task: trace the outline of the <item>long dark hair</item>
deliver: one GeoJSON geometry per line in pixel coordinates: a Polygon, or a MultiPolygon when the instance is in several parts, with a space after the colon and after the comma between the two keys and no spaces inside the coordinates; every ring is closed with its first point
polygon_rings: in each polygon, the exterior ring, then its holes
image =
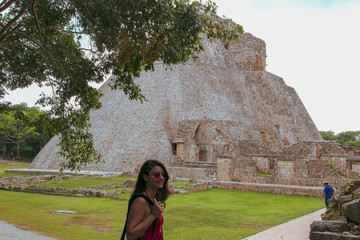
{"type": "Polygon", "coordinates": [[[146,186],[146,182],[143,176],[143,174],[149,175],[150,171],[156,166],[160,166],[167,176],[165,180],[163,188],[158,190],[158,191],[155,197],[157,201],[161,201],[161,202],[165,203],[170,194],[170,192],[168,188],[168,184],[169,176],[168,172],[166,169],[165,165],[161,162],[157,160],[147,160],[142,166],[140,169],[135,187],[134,191],[132,195],[133,195],[137,193],[143,193],[145,190],[146,186]]]}

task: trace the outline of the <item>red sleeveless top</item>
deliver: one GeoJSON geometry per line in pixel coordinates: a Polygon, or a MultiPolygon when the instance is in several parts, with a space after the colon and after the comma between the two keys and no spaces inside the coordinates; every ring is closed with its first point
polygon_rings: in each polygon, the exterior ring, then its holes
{"type": "MultiPolygon", "coordinates": [[[[143,238],[140,239],[143,240],[163,240],[163,237],[162,226],[164,222],[164,219],[162,215],[160,215],[157,219],[154,231],[153,238],[152,237],[153,225],[151,224],[147,230],[146,229],[145,234],[143,238]]],[[[145,194],[151,199],[146,191],[145,190],[145,194]]]]}

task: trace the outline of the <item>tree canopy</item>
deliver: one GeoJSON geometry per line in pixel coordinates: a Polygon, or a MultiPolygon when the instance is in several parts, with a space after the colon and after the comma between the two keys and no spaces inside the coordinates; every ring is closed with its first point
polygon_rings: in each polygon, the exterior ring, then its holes
{"type": "Polygon", "coordinates": [[[346,131],[336,134],[332,131],[320,131],[321,134],[324,140],[329,140],[336,141],[346,146],[351,147],[355,149],[360,150],[360,131],[346,131]]]}
{"type": "Polygon", "coordinates": [[[7,106],[7,110],[0,113],[0,144],[3,157],[15,156],[16,159],[29,158],[33,157],[37,154],[50,138],[50,134],[47,130],[46,112],[42,111],[37,107],[27,107],[26,104],[20,104],[16,105],[7,106]]]}
{"type": "Polygon", "coordinates": [[[141,92],[141,88],[135,82],[135,78],[140,76],[141,71],[153,71],[155,61],[161,61],[166,65],[183,63],[204,49],[200,37],[219,38],[226,43],[236,40],[243,31],[242,27],[229,19],[216,17],[216,6],[211,0],[203,4],[196,1],[182,0],[22,0],[2,0],[0,6],[0,99],[9,90],[28,87],[33,84],[51,87],[52,91],[50,95],[43,94],[37,102],[43,106],[50,106],[49,115],[50,126],[54,134],[60,134],[60,142],[61,150],[59,154],[69,160],[60,167],[79,170],[81,165],[100,160],[100,156],[95,152],[91,133],[89,133],[89,110],[101,108],[101,93],[88,84],[103,82],[107,76],[112,75],[111,87],[124,91],[130,99],[144,101],[145,97],[141,92]],[[88,46],[81,44],[85,40],[88,46]]]}

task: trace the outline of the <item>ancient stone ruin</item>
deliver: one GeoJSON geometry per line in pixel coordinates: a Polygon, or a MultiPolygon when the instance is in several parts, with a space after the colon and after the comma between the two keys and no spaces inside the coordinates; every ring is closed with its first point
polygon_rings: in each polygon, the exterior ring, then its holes
{"type": "Polygon", "coordinates": [[[337,191],[335,193],[335,197],[332,198],[329,203],[329,206],[326,212],[322,217],[324,221],[316,221],[311,224],[311,228],[310,237],[311,240],[333,240],[337,239],[346,240],[351,240],[360,239],[360,180],[349,182],[343,186],[337,191]]]}
{"type": "MultiPolygon", "coordinates": [[[[346,182],[343,176],[358,177],[360,170],[360,152],[333,142],[323,141],[315,125],[294,89],[286,85],[283,79],[266,71],[266,42],[246,32],[239,41],[227,47],[220,41],[204,41],[205,50],[196,61],[192,60],[183,65],[178,65],[168,69],[160,62],[156,64],[154,72],[143,72],[137,81],[148,100],[142,104],[136,101],[130,101],[122,92],[111,90],[107,82],[101,87],[103,108],[92,112],[91,117],[91,129],[97,151],[102,155],[103,162],[82,167],[83,170],[90,170],[135,173],[146,159],[158,159],[164,162],[171,172],[172,177],[194,178],[210,180],[284,184],[308,186],[320,186],[325,178],[331,185],[338,186],[346,182]]],[[[29,168],[34,169],[58,169],[62,160],[56,153],[59,149],[57,143],[59,138],[55,137],[42,149],[29,168]]]]}

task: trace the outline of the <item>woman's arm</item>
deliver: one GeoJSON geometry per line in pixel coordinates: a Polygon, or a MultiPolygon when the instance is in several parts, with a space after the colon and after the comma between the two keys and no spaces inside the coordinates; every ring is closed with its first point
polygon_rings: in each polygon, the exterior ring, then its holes
{"type": "Polygon", "coordinates": [[[163,207],[157,204],[150,208],[149,205],[145,199],[141,197],[137,197],[132,204],[129,212],[126,231],[128,240],[135,240],[139,237],[143,235],[148,228],[153,222],[163,211],[163,207]]]}

